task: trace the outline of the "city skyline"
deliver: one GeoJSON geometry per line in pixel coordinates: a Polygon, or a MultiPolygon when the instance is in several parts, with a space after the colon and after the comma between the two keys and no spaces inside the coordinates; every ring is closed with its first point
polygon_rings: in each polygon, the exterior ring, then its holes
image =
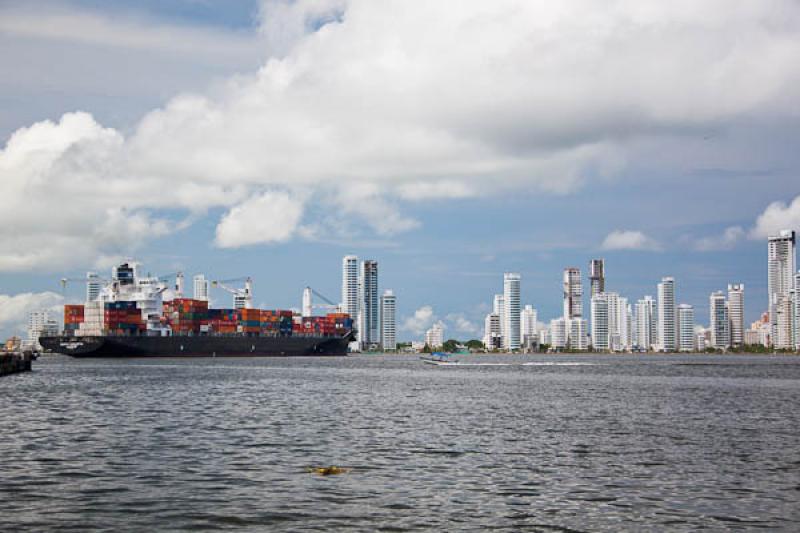
{"type": "MultiPolygon", "coordinates": [[[[3,4],[0,35],[14,52],[0,59],[15,81],[0,88],[7,112],[0,116],[0,190],[7,202],[1,214],[0,334],[20,333],[27,311],[81,299],[74,284],[62,292],[58,279],[85,277],[87,270],[106,274],[116,258],[135,257],[155,273],[205,273],[209,279],[253,277],[256,303],[268,308],[299,307],[301,290],[309,285],[332,297],[339,292],[336,265],[345,254],[375,258],[381,265],[381,285],[397,290],[398,339],[419,338],[433,321],[443,321],[452,336],[479,338],[502,272],[521,273],[521,303],[533,303],[542,322],[562,314],[559,284],[564,267],[577,266],[583,273],[583,316],[589,316],[589,260],[603,258],[605,290],[628,296],[631,306],[667,275],[679,283],[679,303],[693,304],[698,323],[709,317],[708,294],[735,282],[747,286],[744,325],[758,319],[768,297],[763,243],[770,232],[800,228],[797,98],[793,75],[797,52],[777,53],[798,29],[784,22],[797,20],[798,5],[788,2],[721,9],[710,3],[685,12],[679,5],[609,10],[566,2],[558,9],[533,1],[516,10],[504,3],[466,4],[454,12],[411,2],[386,25],[380,2],[296,3],[284,12],[269,2],[241,0],[221,6],[185,1],[141,2],[122,9],[119,4],[76,0],[41,6],[3,4]],[[615,60],[625,63],[625,75],[609,80],[576,73],[617,72],[615,60]],[[652,74],[653,55],[676,70],[652,74]],[[356,65],[364,75],[349,79],[343,65],[356,65]],[[609,34],[579,31],[600,21],[609,34]],[[581,89],[574,93],[546,90],[567,84],[581,89]],[[664,91],[663,74],[681,90],[664,91]],[[494,51],[476,45],[488,38],[498,46],[494,51]],[[622,31],[634,19],[642,33],[622,31]],[[711,75],[718,64],[728,65],[723,75],[711,75]],[[352,46],[363,37],[374,46],[352,46]],[[494,22],[507,29],[495,36],[494,22]]],[[[212,289],[211,298],[223,303],[229,297],[212,289]]]]}

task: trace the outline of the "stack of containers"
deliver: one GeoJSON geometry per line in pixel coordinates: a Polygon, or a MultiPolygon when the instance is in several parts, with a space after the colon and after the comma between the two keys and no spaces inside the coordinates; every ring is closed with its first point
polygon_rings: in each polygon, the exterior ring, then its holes
{"type": "Polygon", "coordinates": [[[103,328],[110,334],[115,335],[134,335],[145,331],[146,326],[142,318],[141,312],[137,307],[135,301],[119,301],[115,302],[104,302],[103,328]]]}
{"type": "Polygon", "coordinates": [[[202,326],[207,326],[209,323],[209,317],[208,302],[203,300],[198,300],[186,298],[177,298],[164,304],[164,312],[172,329],[173,334],[180,335],[196,334],[200,332],[202,326]]]}
{"type": "Polygon", "coordinates": [[[293,329],[293,312],[290,310],[278,310],[279,318],[279,331],[280,335],[285,336],[291,336],[293,329]]]}
{"type": "Polygon", "coordinates": [[[228,334],[236,333],[238,320],[237,311],[234,309],[208,309],[208,322],[210,331],[215,333],[228,334]]]}
{"type": "Polygon", "coordinates": [[[261,332],[261,309],[238,309],[239,330],[242,332],[249,335],[259,335],[261,332]]]}
{"type": "Polygon", "coordinates": [[[64,309],[64,335],[74,336],[80,326],[80,324],[84,322],[84,305],[65,304],[64,309]]]}
{"type": "Polygon", "coordinates": [[[280,316],[278,311],[274,310],[260,310],[261,318],[261,334],[267,336],[276,336],[280,334],[280,316]]]}
{"type": "Polygon", "coordinates": [[[331,313],[327,315],[319,317],[303,317],[299,324],[295,324],[295,332],[318,336],[334,336],[344,334],[347,330],[352,329],[352,320],[347,314],[341,313],[331,313]]]}
{"type": "Polygon", "coordinates": [[[353,329],[353,320],[348,313],[329,313],[327,316],[333,323],[337,334],[342,334],[347,331],[353,329]]]}
{"type": "Polygon", "coordinates": [[[101,301],[88,301],[84,307],[84,317],[83,321],[79,326],[77,332],[77,336],[98,336],[104,334],[104,303],[101,301]]]}

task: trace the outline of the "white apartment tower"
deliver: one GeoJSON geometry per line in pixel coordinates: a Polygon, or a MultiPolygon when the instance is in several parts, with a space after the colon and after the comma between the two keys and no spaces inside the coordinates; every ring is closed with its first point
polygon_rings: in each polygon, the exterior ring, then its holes
{"type": "Polygon", "coordinates": [[[358,330],[359,340],[363,349],[367,349],[379,343],[379,306],[378,283],[378,265],[377,261],[371,260],[366,260],[361,263],[361,268],[359,280],[359,326],[358,330]]]}
{"type": "Polygon", "coordinates": [[[425,342],[429,348],[434,349],[442,347],[444,343],[444,338],[443,327],[441,323],[435,323],[426,333],[425,338],[425,342]]]}
{"type": "Polygon", "coordinates": [[[521,315],[521,340],[522,344],[527,346],[536,339],[537,333],[536,329],[537,323],[537,312],[532,305],[525,305],[521,315]]]}
{"type": "Polygon", "coordinates": [[[641,350],[651,350],[654,345],[657,344],[657,324],[656,301],[650,296],[646,296],[642,299],[638,300],[635,307],[636,319],[636,329],[637,347],[641,350]]]}
{"type": "Polygon", "coordinates": [[[682,352],[690,352],[694,350],[696,337],[694,329],[695,325],[694,309],[692,305],[684,304],[678,305],[678,349],[682,352]]]}
{"type": "Polygon", "coordinates": [[[209,301],[209,282],[203,274],[198,274],[193,277],[193,298],[196,300],[209,301]]]}
{"type": "Polygon", "coordinates": [[[86,277],[86,301],[88,302],[96,300],[99,295],[102,288],[100,278],[96,272],[87,272],[86,277]]]}
{"type": "Polygon", "coordinates": [[[343,257],[342,268],[342,292],[340,309],[342,313],[347,313],[355,322],[358,318],[359,312],[359,277],[358,258],[353,255],[348,255],[343,257]]]}
{"type": "Polygon", "coordinates": [[[508,350],[516,350],[521,347],[520,328],[521,309],[520,300],[520,284],[521,278],[519,273],[504,273],[504,290],[503,299],[505,311],[504,315],[503,340],[504,347],[508,350]]]}
{"type": "Polygon", "coordinates": [[[591,324],[591,336],[594,351],[608,351],[610,347],[609,341],[610,337],[609,308],[608,295],[602,292],[591,296],[590,302],[591,324]]]}
{"type": "Polygon", "coordinates": [[[728,311],[730,319],[730,345],[734,347],[742,347],[744,344],[744,284],[728,284],[728,311]]]}
{"type": "Polygon", "coordinates": [[[396,333],[396,297],[392,290],[386,290],[381,297],[381,341],[382,349],[386,351],[395,351],[397,348],[396,333]]]}
{"type": "Polygon", "coordinates": [[[505,336],[505,302],[503,294],[495,294],[493,302],[493,313],[497,314],[499,318],[500,324],[500,334],[501,342],[502,346],[497,347],[505,347],[505,344],[503,344],[505,336]]]}
{"type": "Polygon", "coordinates": [[[658,327],[658,338],[659,350],[667,352],[674,352],[677,348],[676,329],[675,284],[674,278],[670,277],[664,277],[658,285],[658,315],[657,319],[658,327]]]}
{"type": "Polygon", "coordinates": [[[580,269],[572,267],[565,269],[563,273],[563,315],[566,320],[583,317],[582,309],[582,285],[580,269]]]}
{"type": "Polygon", "coordinates": [[[567,346],[567,327],[568,321],[563,317],[551,320],[550,325],[549,332],[551,348],[558,350],[565,349],[567,346]]]}
{"type": "Polygon", "coordinates": [[[485,319],[485,324],[484,345],[487,350],[496,350],[501,348],[502,345],[501,338],[500,316],[496,313],[489,313],[485,319]]]}
{"type": "Polygon", "coordinates": [[[772,331],[772,337],[775,348],[792,348],[792,341],[791,322],[781,316],[781,323],[779,328],[779,315],[785,315],[787,308],[790,291],[793,287],[796,268],[796,233],[792,230],[783,230],[778,233],[768,237],[768,282],[769,318],[772,331]]]}
{"type": "Polygon", "coordinates": [[[587,321],[582,318],[574,318],[566,322],[569,330],[568,341],[568,347],[573,350],[584,351],[588,349],[588,338],[587,321]]]}
{"type": "Polygon", "coordinates": [[[728,306],[725,298],[725,294],[721,291],[716,291],[710,295],[709,304],[710,318],[709,316],[710,339],[710,343],[713,348],[720,349],[727,349],[730,345],[730,320],[728,306]]]}
{"type": "Polygon", "coordinates": [[[50,314],[49,310],[41,310],[39,311],[34,311],[29,314],[28,321],[27,340],[22,344],[26,347],[36,350],[41,350],[42,346],[38,343],[41,336],[57,336],[59,333],[59,327],[58,323],[50,314]]]}

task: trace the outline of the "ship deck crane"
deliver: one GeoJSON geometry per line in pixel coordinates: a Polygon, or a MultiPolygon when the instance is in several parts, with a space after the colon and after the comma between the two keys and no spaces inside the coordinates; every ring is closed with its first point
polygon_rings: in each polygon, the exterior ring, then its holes
{"type": "Polygon", "coordinates": [[[218,287],[230,293],[234,296],[234,308],[237,309],[243,308],[248,309],[253,309],[253,302],[252,279],[249,277],[242,277],[223,280],[213,280],[211,283],[213,287],[218,287]],[[239,288],[231,287],[226,284],[240,282],[242,281],[245,283],[244,288],[239,288]]]}
{"type": "Polygon", "coordinates": [[[339,310],[339,305],[335,303],[311,287],[307,286],[303,291],[302,314],[305,317],[312,316],[314,308],[320,308],[332,310],[339,310]],[[314,295],[325,302],[325,304],[317,304],[313,303],[313,299],[314,295]]]}

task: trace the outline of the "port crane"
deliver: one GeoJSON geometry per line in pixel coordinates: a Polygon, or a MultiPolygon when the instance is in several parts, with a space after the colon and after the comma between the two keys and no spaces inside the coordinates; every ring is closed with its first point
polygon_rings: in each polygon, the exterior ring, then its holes
{"type": "Polygon", "coordinates": [[[312,316],[314,308],[321,308],[335,311],[339,309],[339,305],[335,303],[311,287],[307,286],[303,291],[302,310],[302,316],[307,317],[312,316]],[[317,304],[313,303],[314,296],[315,296],[324,301],[324,304],[317,304]]]}
{"type": "Polygon", "coordinates": [[[96,277],[87,277],[80,278],[61,278],[60,281],[61,286],[62,294],[65,292],[66,288],[69,283],[82,283],[86,284],[91,282],[95,282],[104,285],[111,283],[112,280],[104,278],[96,277]]]}
{"type": "Polygon", "coordinates": [[[253,309],[253,300],[252,279],[249,277],[242,277],[223,280],[213,280],[211,283],[213,287],[218,287],[232,294],[234,298],[234,308],[239,309],[243,308],[248,309],[253,309]],[[244,288],[236,288],[228,285],[230,283],[236,283],[244,281],[244,288]]]}

